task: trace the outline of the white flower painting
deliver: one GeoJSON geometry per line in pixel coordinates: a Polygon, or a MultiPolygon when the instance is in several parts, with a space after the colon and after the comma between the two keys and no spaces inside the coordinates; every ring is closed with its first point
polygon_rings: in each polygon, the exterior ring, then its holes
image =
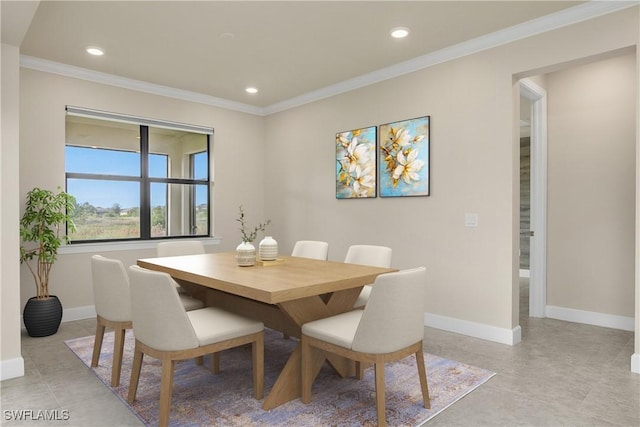
{"type": "Polygon", "coordinates": [[[351,198],[369,198],[376,197],[376,126],[336,133],[336,197],[340,199],[351,198]]]}
{"type": "Polygon", "coordinates": [[[430,116],[418,118],[386,124],[380,126],[380,140],[378,153],[380,157],[379,167],[380,185],[380,197],[417,196],[429,196],[429,136],[430,116]]]}

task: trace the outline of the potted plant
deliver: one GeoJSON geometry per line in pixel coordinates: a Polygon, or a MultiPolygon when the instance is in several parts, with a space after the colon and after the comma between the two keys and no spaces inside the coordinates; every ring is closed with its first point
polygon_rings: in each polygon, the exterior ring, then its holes
{"type": "Polygon", "coordinates": [[[256,257],[255,247],[252,242],[256,239],[258,231],[264,231],[271,222],[270,220],[260,224],[253,229],[253,231],[248,231],[245,218],[245,213],[242,204],[239,208],[239,218],[235,220],[240,223],[240,229],[242,236],[242,243],[236,247],[236,258],[239,266],[251,266],[255,265],[256,257]]]}
{"type": "Polygon", "coordinates": [[[35,188],[28,192],[25,204],[25,210],[20,222],[20,235],[22,242],[20,249],[20,263],[26,263],[34,279],[36,287],[36,296],[29,299],[23,311],[23,318],[28,334],[35,337],[49,336],[56,333],[62,318],[62,306],[57,296],[49,294],[49,281],[51,269],[57,258],[58,249],[63,242],[68,243],[70,239],[68,234],[76,229],[71,217],[75,204],[75,197],[63,191],[56,193],[50,190],[35,188]],[[34,268],[32,261],[36,264],[34,268]]]}

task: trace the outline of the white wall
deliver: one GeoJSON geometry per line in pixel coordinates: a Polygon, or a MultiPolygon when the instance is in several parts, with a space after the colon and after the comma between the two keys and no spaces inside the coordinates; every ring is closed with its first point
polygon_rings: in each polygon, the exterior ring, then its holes
{"type": "Polygon", "coordinates": [[[622,56],[547,74],[548,103],[548,208],[547,305],[632,318],[634,314],[635,220],[635,191],[636,93],[629,89],[635,86],[637,73],[635,52],[622,56]]]}
{"type": "Polygon", "coordinates": [[[511,159],[513,148],[511,138],[511,79],[497,80],[491,63],[480,55],[464,60],[442,64],[429,69],[279,114],[268,118],[267,181],[267,213],[279,227],[274,233],[289,249],[296,239],[316,238],[329,241],[329,259],[343,260],[349,244],[380,244],[394,248],[393,264],[397,269],[425,265],[429,272],[427,312],[511,330],[511,225],[512,220],[511,159]],[[431,115],[431,193],[430,197],[336,200],[335,195],[335,132],[421,116],[431,115]],[[479,228],[464,228],[465,213],[478,213],[479,228]],[[490,109],[486,103],[488,97],[492,98],[490,109]]]}
{"type": "MultiPolygon", "coordinates": [[[[258,116],[103,85],[23,68],[21,72],[20,93],[21,106],[20,151],[20,199],[22,204],[27,191],[36,185],[54,189],[58,186],[64,188],[65,105],[70,105],[151,118],[213,127],[212,150],[215,167],[212,171],[213,179],[213,229],[216,236],[222,239],[219,250],[233,250],[241,240],[235,221],[240,203],[245,206],[250,221],[263,219],[263,202],[264,146],[263,142],[264,120],[258,116]]],[[[51,291],[61,298],[66,314],[71,309],[81,309],[93,305],[89,261],[94,250],[83,254],[61,254],[52,270],[51,291]]],[[[21,306],[35,291],[33,281],[24,265],[21,271],[21,306]]],[[[134,263],[137,258],[153,256],[154,250],[133,250],[104,255],[121,257],[127,263],[134,263]]]]}
{"type": "Polygon", "coordinates": [[[24,364],[21,354],[20,315],[19,259],[18,198],[18,191],[15,178],[18,174],[19,143],[19,51],[17,47],[1,44],[1,104],[0,177],[0,237],[0,308],[0,380],[21,376],[24,374],[24,364]]]}
{"type": "Polygon", "coordinates": [[[636,209],[635,222],[635,299],[635,316],[634,353],[631,358],[631,372],[640,373],[640,121],[637,116],[640,116],[640,89],[637,88],[640,84],[640,53],[638,49],[640,46],[640,30],[637,35],[638,40],[636,44],[636,83],[637,87],[636,92],[636,185],[635,207],[636,209]]]}

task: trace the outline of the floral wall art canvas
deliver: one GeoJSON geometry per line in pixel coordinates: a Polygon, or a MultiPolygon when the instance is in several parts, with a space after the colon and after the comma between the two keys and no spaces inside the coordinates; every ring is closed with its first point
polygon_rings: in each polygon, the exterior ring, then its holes
{"type": "Polygon", "coordinates": [[[380,197],[415,196],[428,196],[430,189],[429,169],[430,133],[430,115],[417,118],[381,125],[379,131],[379,159],[380,197]]]}
{"type": "Polygon", "coordinates": [[[375,198],[377,194],[376,183],[376,126],[342,132],[336,134],[336,195],[337,199],[360,198],[375,198]]]}

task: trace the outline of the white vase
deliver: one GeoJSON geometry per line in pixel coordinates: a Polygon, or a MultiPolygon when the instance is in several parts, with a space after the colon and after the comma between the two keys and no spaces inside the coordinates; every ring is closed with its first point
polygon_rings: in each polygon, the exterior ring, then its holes
{"type": "Polygon", "coordinates": [[[270,236],[266,236],[259,244],[259,256],[260,260],[269,261],[276,260],[278,253],[278,246],[277,241],[270,236]]]}
{"type": "Polygon", "coordinates": [[[236,258],[238,266],[254,266],[256,261],[256,253],[255,246],[250,242],[243,242],[237,246],[236,251],[236,258]]]}

